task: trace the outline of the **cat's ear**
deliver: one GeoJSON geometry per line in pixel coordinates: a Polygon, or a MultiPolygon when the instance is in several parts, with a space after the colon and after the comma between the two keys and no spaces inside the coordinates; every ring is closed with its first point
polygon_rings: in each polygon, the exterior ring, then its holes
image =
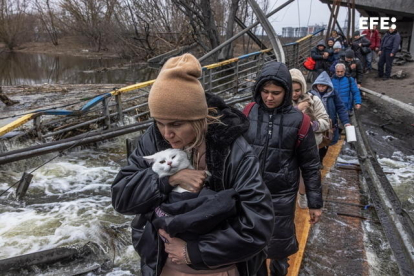
{"type": "Polygon", "coordinates": [[[143,156],[144,159],[150,163],[156,162],[155,161],[155,156],[153,155],[149,155],[151,156],[143,156]]]}

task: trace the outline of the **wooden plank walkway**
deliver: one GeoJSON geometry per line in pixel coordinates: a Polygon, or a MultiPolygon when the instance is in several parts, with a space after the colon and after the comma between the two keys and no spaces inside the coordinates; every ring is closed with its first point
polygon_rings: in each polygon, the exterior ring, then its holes
{"type": "MultiPolygon", "coordinates": [[[[290,265],[288,273],[289,276],[295,276],[299,274],[300,269],[308,238],[311,226],[309,222],[309,213],[308,209],[302,209],[297,206],[295,216],[295,222],[297,238],[299,242],[299,251],[295,254],[290,257],[289,264],[290,265]]],[[[341,150],[343,142],[343,140],[339,140],[337,144],[330,147],[328,152],[324,160],[324,168],[321,172],[323,181],[326,175],[335,164],[341,150]]],[[[322,219],[323,221],[324,214],[322,214],[322,219]]]]}

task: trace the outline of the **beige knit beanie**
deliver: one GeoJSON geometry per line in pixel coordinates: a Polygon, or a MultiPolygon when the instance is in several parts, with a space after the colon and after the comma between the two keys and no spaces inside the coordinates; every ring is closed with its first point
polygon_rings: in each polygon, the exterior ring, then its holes
{"type": "Polygon", "coordinates": [[[151,117],[159,119],[176,120],[196,120],[206,118],[208,113],[208,109],[204,90],[198,78],[201,76],[201,66],[198,60],[192,54],[185,54],[181,56],[170,58],[163,66],[149,93],[148,102],[151,117]]]}

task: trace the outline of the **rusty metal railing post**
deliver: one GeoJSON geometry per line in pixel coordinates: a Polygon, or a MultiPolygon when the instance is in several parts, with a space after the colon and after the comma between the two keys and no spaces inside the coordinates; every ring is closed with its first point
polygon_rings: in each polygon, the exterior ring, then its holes
{"type": "Polygon", "coordinates": [[[201,82],[204,89],[206,89],[206,72],[205,74],[206,70],[203,70],[202,73],[201,82]]]}
{"type": "Polygon", "coordinates": [[[118,119],[121,124],[124,125],[124,118],[122,109],[121,94],[117,94],[115,97],[116,102],[116,106],[118,115],[118,119]]]}
{"type": "Polygon", "coordinates": [[[235,94],[238,93],[239,85],[239,61],[237,61],[235,67],[235,76],[234,91],[235,94]]]}
{"type": "Polygon", "coordinates": [[[102,102],[103,106],[103,115],[105,116],[104,123],[107,128],[110,128],[110,114],[108,104],[109,106],[109,98],[104,98],[102,102]]]}
{"type": "Polygon", "coordinates": [[[209,69],[209,83],[208,88],[209,86],[208,90],[211,94],[212,92],[212,86],[213,80],[212,73],[213,69],[209,69]]]}
{"type": "Polygon", "coordinates": [[[34,118],[33,121],[34,126],[37,137],[41,140],[42,140],[43,136],[42,138],[41,125],[41,116],[38,116],[34,118]]]}

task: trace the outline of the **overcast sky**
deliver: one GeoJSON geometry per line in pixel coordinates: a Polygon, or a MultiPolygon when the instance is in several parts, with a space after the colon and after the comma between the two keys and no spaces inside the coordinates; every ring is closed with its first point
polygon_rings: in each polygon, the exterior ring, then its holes
{"type": "MultiPolygon", "coordinates": [[[[327,4],[324,4],[318,0],[296,0],[280,11],[272,16],[269,19],[277,33],[280,35],[283,27],[303,27],[316,24],[329,23],[330,12],[327,4]]],[[[341,6],[339,13],[338,20],[342,28],[347,17],[347,8],[341,6]]],[[[286,2],[286,0],[269,0],[270,5],[269,8],[269,12],[286,2]]],[[[356,17],[359,21],[359,14],[356,10],[356,17]]],[[[356,29],[358,25],[358,20],[355,23],[356,29]]]]}

